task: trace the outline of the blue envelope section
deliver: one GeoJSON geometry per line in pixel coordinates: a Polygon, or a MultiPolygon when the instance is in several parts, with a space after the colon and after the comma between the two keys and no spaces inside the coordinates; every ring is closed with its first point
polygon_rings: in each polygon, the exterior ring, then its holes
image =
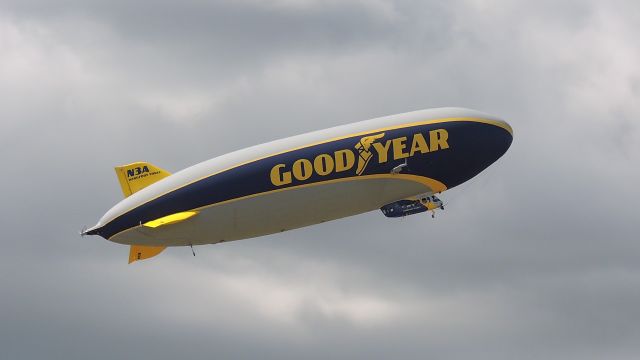
{"type": "Polygon", "coordinates": [[[356,178],[361,175],[388,174],[397,166],[406,163],[401,172],[441,181],[449,189],[472,178],[494,162],[507,151],[512,141],[512,134],[503,127],[489,123],[469,121],[450,121],[386,130],[373,131],[302,148],[256,160],[207,177],[169,192],[122,215],[95,231],[99,235],[107,239],[120,232],[146,222],[172,214],[271,191],[311,184],[319,185],[326,181],[348,178],[356,178]],[[357,173],[363,153],[368,159],[360,174],[357,173]],[[353,153],[353,161],[345,154],[344,149],[353,153]],[[281,180],[287,180],[290,175],[291,181],[273,181],[273,176],[281,180]],[[337,165],[342,161],[342,169],[337,165]],[[343,156],[341,161],[336,156],[343,156]]]}

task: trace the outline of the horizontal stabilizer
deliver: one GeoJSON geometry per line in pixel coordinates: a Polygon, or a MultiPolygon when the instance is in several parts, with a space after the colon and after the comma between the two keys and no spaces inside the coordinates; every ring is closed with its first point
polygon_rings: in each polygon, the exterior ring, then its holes
{"type": "Polygon", "coordinates": [[[127,197],[148,186],[172,174],[167,171],[148,163],[144,162],[136,162],[131,164],[115,167],[115,168],[121,187],[124,196],[127,197]]]}
{"type": "Polygon", "coordinates": [[[129,260],[129,264],[135,261],[147,259],[155,256],[162,252],[166,247],[162,246],[151,246],[135,245],[131,245],[130,248],[129,260]]]}

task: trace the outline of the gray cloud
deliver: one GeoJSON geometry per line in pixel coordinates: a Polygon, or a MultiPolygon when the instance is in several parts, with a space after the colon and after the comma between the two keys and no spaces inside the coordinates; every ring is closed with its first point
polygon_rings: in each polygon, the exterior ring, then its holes
{"type": "Polygon", "coordinates": [[[640,246],[636,240],[640,141],[636,119],[640,113],[636,4],[631,2],[506,2],[458,1],[442,4],[414,1],[281,1],[265,2],[75,2],[5,1],[0,6],[0,160],[3,164],[1,216],[4,233],[0,258],[0,357],[9,359],[46,358],[250,358],[460,358],[631,359],[637,357],[640,317],[635,308],[640,299],[640,246]],[[434,219],[418,216],[390,222],[375,212],[258,239],[198,248],[195,259],[188,249],[170,249],[152,261],[126,267],[127,248],[95,238],[78,238],[80,226],[93,224],[121,196],[111,166],[142,159],[174,171],[229,151],[278,138],[372,117],[449,104],[474,108],[504,117],[515,127],[515,142],[505,157],[477,178],[444,194],[448,209],[434,219]]]}

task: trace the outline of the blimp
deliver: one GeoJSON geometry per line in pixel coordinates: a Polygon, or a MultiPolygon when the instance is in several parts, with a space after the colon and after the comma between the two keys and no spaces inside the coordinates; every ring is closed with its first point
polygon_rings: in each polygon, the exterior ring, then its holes
{"type": "Polygon", "coordinates": [[[82,235],[97,235],[116,243],[130,245],[129,263],[154,257],[168,247],[213,244],[258,237],[308,226],[376,210],[388,218],[397,218],[444,208],[438,195],[473,178],[501,157],[512,144],[513,131],[510,125],[500,118],[477,111],[463,108],[436,108],[376,118],[277,140],[221,155],[172,174],[164,169],[146,162],[135,162],[114,168],[125,198],[105,213],[95,226],[81,231],[82,235]]]}

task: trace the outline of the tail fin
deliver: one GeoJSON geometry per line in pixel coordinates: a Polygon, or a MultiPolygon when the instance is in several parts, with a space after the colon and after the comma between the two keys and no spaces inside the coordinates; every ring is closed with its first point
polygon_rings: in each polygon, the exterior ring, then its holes
{"type": "Polygon", "coordinates": [[[172,174],[167,171],[148,163],[144,162],[136,162],[129,164],[116,167],[115,170],[124,196],[127,197],[140,190],[172,174]]]}
{"type": "Polygon", "coordinates": [[[151,246],[135,245],[131,245],[130,248],[129,260],[129,264],[135,261],[147,259],[155,256],[162,252],[166,247],[162,246],[151,246]]]}
{"type": "MultiPolygon", "coordinates": [[[[170,172],[145,162],[136,162],[129,164],[116,167],[115,170],[124,196],[127,197],[152,184],[170,175],[170,172]]],[[[155,256],[162,252],[167,247],[161,246],[130,245],[129,263],[150,258],[155,256]]]]}

